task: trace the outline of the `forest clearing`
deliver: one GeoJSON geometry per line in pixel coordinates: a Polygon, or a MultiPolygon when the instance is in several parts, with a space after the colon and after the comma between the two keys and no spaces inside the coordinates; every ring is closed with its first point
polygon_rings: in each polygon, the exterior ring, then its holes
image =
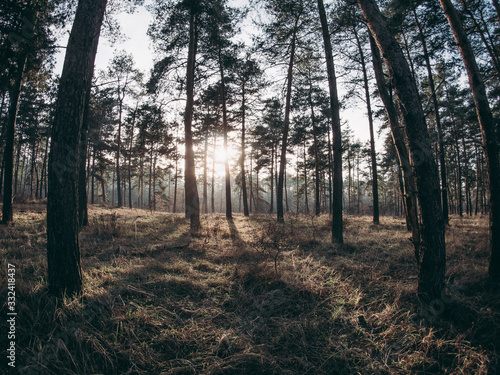
{"type": "MultiPolygon", "coordinates": [[[[247,217],[237,213],[231,221],[222,214],[202,215],[202,230],[191,236],[188,221],[180,214],[131,209],[113,209],[97,206],[89,206],[89,225],[80,232],[83,291],[81,297],[52,298],[47,292],[46,223],[45,205],[19,205],[16,210],[14,227],[0,227],[0,257],[16,267],[18,374],[408,374],[497,374],[499,341],[496,332],[500,326],[500,292],[497,286],[488,282],[488,217],[452,217],[447,232],[447,291],[446,308],[434,307],[433,314],[427,313],[418,301],[416,260],[403,217],[381,217],[380,225],[373,225],[369,216],[345,216],[345,245],[331,245],[329,216],[289,215],[284,224],[277,224],[273,215],[258,214],[247,217]]],[[[3,263],[0,278],[6,277],[7,268],[3,263]]],[[[7,321],[1,319],[2,333],[7,321]]],[[[2,286],[1,295],[6,295],[6,286],[2,286]]]]}

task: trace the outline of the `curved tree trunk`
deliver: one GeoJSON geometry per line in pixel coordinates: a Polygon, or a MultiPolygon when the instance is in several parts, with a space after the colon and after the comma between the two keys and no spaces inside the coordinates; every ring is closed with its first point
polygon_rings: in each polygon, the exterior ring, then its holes
{"type": "Polygon", "coordinates": [[[418,294],[422,301],[429,303],[435,300],[439,300],[445,295],[445,241],[438,173],[425,120],[416,85],[407,62],[399,45],[389,30],[375,1],[371,0],[358,0],[358,4],[387,66],[395,88],[402,117],[404,122],[414,169],[422,218],[420,247],[415,247],[419,274],[418,294]]]}
{"type": "Polygon", "coordinates": [[[417,253],[420,252],[416,249],[420,246],[420,240],[419,225],[417,207],[417,195],[415,184],[415,180],[410,162],[409,155],[405,141],[405,135],[399,124],[397,112],[390,94],[387,88],[383,71],[382,60],[379,50],[370,32],[370,40],[374,70],[380,97],[386,109],[392,136],[398,157],[403,180],[401,192],[403,196],[407,226],[412,232],[412,241],[417,253]]]}

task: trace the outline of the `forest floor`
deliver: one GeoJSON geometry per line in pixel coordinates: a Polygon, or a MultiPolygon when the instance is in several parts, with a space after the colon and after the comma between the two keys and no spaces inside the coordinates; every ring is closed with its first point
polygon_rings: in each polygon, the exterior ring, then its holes
{"type": "Polygon", "coordinates": [[[58,299],[47,293],[46,234],[45,205],[16,206],[14,226],[0,227],[0,254],[1,342],[0,373],[6,368],[7,296],[7,263],[15,265],[16,319],[16,374],[309,374],[497,374],[500,363],[500,288],[487,280],[488,250],[488,218],[453,217],[447,232],[447,267],[448,297],[436,302],[432,311],[422,309],[416,297],[416,264],[409,235],[401,218],[382,217],[380,225],[372,225],[370,217],[344,217],[345,245],[331,245],[330,217],[287,216],[284,225],[276,225],[274,215],[254,215],[247,218],[237,213],[230,222],[221,214],[202,216],[203,229],[196,235],[189,234],[189,227],[182,215],[141,210],[90,207],[89,224],[80,234],[84,290],[83,297],[58,299]]]}

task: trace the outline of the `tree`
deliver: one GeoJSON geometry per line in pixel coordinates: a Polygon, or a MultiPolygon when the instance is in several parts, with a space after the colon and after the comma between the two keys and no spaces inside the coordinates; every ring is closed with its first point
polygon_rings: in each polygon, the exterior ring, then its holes
{"type": "Polygon", "coordinates": [[[40,69],[44,60],[51,54],[46,51],[51,49],[53,43],[50,33],[50,27],[57,24],[57,20],[52,15],[59,2],[52,3],[32,1],[4,1],[0,7],[1,52],[0,79],[2,83],[2,91],[8,91],[9,97],[8,117],[5,134],[5,143],[3,159],[3,180],[4,188],[2,212],[2,223],[6,224],[13,220],[13,210],[12,206],[13,194],[13,179],[15,134],[19,103],[22,87],[28,75],[35,75],[40,69]]]}
{"type": "Polygon", "coordinates": [[[116,177],[117,203],[118,207],[122,207],[123,203],[121,177],[121,156],[123,152],[122,147],[122,137],[123,115],[125,108],[125,98],[133,92],[132,85],[141,81],[142,77],[141,73],[133,67],[134,63],[132,55],[122,51],[115,54],[108,67],[105,78],[110,79],[112,86],[116,91],[116,101],[118,109],[115,162],[116,166],[116,177]]]}
{"type": "Polygon", "coordinates": [[[256,60],[251,58],[249,53],[247,51],[245,58],[237,60],[236,73],[236,83],[239,89],[239,94],[241,97],[241,104],[239,114],[242,126],[241,133],[241,156],[240,160],[241,176],[241,184],[243,199],[244,215],[249,216],[250,211],[248,202],[245,165],[246,159],[246,129],[247,115],[249,108],[249,96],[255,95],[262,86],[261,79],[263,73],[256,60]]]}
{"type": "Polygon", "coordinates": [[[401,48],[390,31],[377,5],[374,0],[358,0],[358,4],[388,68],[394,87],[407,136],[417,184],[419,203],[422,218],[420,246],[415,246],[419,277],[418,294],[422,301],[430,303],[434,300],[439,300],[445,295],[445,252],[444,227],[441,204],[439,179],[425,120],[416,85],[409,67],[401,48]]]}
{"type": "Polygon", "coordinates": [[[340,109],[333,56],[331,40],[323,0],[318,0],[318,9],[323,39],[329,89],[332,127],[333,165],[333,172],[332,213],[333,217],[332,224],[332,242],[342,244],[343,240],[342,205],[343,186],[342,171],[342,145],[341,136],[340,109]]]}
{"type": "Polygon", "coordinates": [[[453,33],[467,72],[481,129],[482,141],[485,157],[486,166],[488,171],[490,214],[490,244],[491,256],[489,270],[489,275],[493,278],[500,279],[500,170],[499,149],[495,129],[496,125],[490,107],[485,87],[470,44],[457,12],[450,0],[440,0],[441,5],[447,18],[453,33]]]}
{"type": "Polygon", "coordinates": [[[63,70],[60,80],[58,97],[55,111],[49,159],[48,180],[47,229],[48,286],[53,292],[73,294],[81,292],[82,282],[78,236],[77,186],[78,182],[78,154],[86,95],[91,84],[99,37],[107,0],[80,0],[77,9],[67,47],[63,70]]]}

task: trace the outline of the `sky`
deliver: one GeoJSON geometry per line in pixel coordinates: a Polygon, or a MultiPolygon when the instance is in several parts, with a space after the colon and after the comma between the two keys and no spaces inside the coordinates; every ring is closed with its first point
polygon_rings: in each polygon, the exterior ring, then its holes
{"type": "MultiPolygon", "coordinates": [[[[114,44],[111,43],[105,36],[100,38],[96,59],[95,68],[96,73],[100,70],[105,70],[115,51],[124,50],[132,54],[134,59],[136,68],[145,73],[146,77],[153,66],[154,57],[152,45],[152,42],[147,35],[148,26],[152,20],[151,14],[143,7],[138,7],[134,14],[129,14],[123,13],[116,16],[121,26],[122,33],[125,35],[125,40],[114,44]]],[[[353,131],[355,137],[364,142],[369,139],[368,122],[365,106],[355,107],[350,106],[341,112],[341,120],[347,123],[353,131]]],[[[62,70],[65,50],[61,49],[56,57],[56,64],[55,73],[60,75],[62,70]]],[[[378,125],[375,121],[375,127],[376,146],[377,150],[382,151],[383,136],[378,137],[377,132],[378,125]]],[[[231,6],[240,6],[247,3],[247,0],[230,0],[231,6]]],[[[67,37],[59,43],[65,45],[67,41],[67,37]]],[[[339,81],[339,90],[342,91],[342,83],[339,81]]],[[[250,20],[245,23],[250,26],[250,20]]]]}

